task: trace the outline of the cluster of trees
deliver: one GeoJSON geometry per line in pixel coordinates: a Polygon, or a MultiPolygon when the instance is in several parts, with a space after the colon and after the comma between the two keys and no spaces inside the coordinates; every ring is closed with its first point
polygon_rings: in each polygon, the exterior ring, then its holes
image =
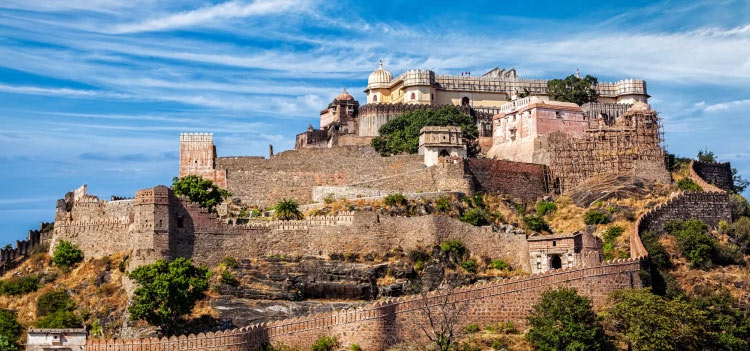
{"type": "Polygon", "coordinates": [[[390,120],[379,129],[380,136],[374,138],[370,145],[383,156],[405,153],[414,154],[418,152],[420,130],[426,126],[459,126],[462,131],[464,142],[468,147],[468,156],[475,156],[478,152],[478,146],[476,142],[479,132],[472,116],[462,114],[457,107],[447,106],[432,110],[428,109],[409,111],[390,120]]]}
{"type": "Polygon", "coordinates": [[[202,207],[214,212],[216,206],[220,204],[232,194],[224,189],[219,187],[211,181],[195,175],[189,175],[181,178],[173,177],[172,191],[177,195],[187,196],[192,201],[197,203],[202,207]]]}

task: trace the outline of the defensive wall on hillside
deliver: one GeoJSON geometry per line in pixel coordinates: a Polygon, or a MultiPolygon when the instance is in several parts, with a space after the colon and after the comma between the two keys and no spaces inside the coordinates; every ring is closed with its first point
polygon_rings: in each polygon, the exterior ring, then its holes
{"type": "Polygon", "coordinates": [[[26,240],[16,240],[15,246],[9,245],[6,247],[0,248],[0,274],[15,266],[16,263],[30,255],[33,249],[38,246],[51,239],[52,233],[48,231],[42,232],[50,223],[41,222],[39,230],[29,230],[26,240]]]}
{"type": "Polygon", "coordinates": [[[188,257],[201,264],[215,265],[224,257],[262,257],[275,254],[325,256],[333,253],[358,253],[385,252],[392,248],[412,249],[422,246],[427,247],[445,240],[462,239],[472,253],[507,259],[513,266],[527,268],[528,261],[525,235],[494,232],[488,227],[477,227],[446,216],[429,215],[414,217],[383,216],[370,212],[343,213],[335,216],[310,217],[297,221],[277,221],[253,220],[245,224],[231,224],[184,198],[173,195],[165,186],[138,191],[134,200],[106,201],[87,195],[76,200],[72,197],[58,202],[53,240],[50,250],[61,240],[67,240],[79,246],[87,257],[105,256],[118,252],[133,252],[134,263],[146,263],[159,258],[188,257]]]}
{"type": "Polygon", "coordinates": [[[731,167],[729,162],[721,163],[704,162],[696,161],[691,161],[690,171],[695,173],[696,176],[709,184],[713,185],[722,190],[727,191],[733,191],[733,177],[731,167]]]}

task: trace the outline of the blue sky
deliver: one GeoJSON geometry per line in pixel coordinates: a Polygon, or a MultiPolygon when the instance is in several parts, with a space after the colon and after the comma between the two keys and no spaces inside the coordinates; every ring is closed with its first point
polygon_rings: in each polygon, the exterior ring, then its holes
{"type": "Polygon", "coordinates": [[[578,69],[606,81],[630,78],[647,79],[652,106],[664,117],[668,151],[689,157],[706,146],[750,178],[750,144],[748,140],[750,100],[750,3],[746,1],[595,1],[470,1],[401,2],[397,1],[207,1],[75,0],[63,1],[3,0],[0,4],[0,184],[0,244],[24,237],[26,230],[53,219],[55,200],[86,182],[91,193],[107,198],[111,195],[130,196],[138,189],[170,183],[178,168],[178,133],[183,132],[214,132],[219,155],[265,155],[269,143],[278,151],[293,147],[295,134],[317,120],[317,112],[345,87],[362,102],[367,76],[380,58],[394,75],[411,68],[426,68],[447,74],[469,71],[477,75],[496,66],[516,69],[521,77],[560,78],[578,69]]]}

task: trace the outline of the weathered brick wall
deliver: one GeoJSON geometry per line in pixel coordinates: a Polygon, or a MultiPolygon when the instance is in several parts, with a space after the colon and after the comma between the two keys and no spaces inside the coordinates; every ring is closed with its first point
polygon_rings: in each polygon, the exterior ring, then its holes
{"type": "Polygon", "coordinates": [[[223,157],[216,160],[217,168],[227,170],[227,188],[235,196],[240,198],[246,203],[263,207],[268,206],[283,198],[291,198],[303,203],[310,203],[312,199],[312,187],[317,186],[337,186],[363,182],[423,169],[422,157],[418,155],[402,155],[387,157],[382,157],[370,147],[348,147],[292,150],[280,153],[268,159],[257,157],[223,157]]]}
{"type": "Polygon", "coordinates": [[[488,193],[503,194],[507,194],[514,198],[520,199],[526,203],[534,203],[549,192],[547,181],[547,167],[543,165],[527,163],[488,159],[478,159],[468,159],[466,163],[469,172],[473,177],[476,189],[484,191],[488,193]]]}
{"type": "MultiPolygon", "coordinates": [[[[464,161],[454,159],[446,158],[433,167],[418,169],[400,174],[389,176],[385,175],[376,179],[350,184],[348,185],[359,187],[404,192],[420,192],[453,191],[471,193],[472,189],[472,185],[470,180],[465,171],[464,161]]],[[[420,164],[422,161],[422,156],[420,156],[420,164]]]]}
{"type": "Polygon", "coordinates": [[[672,220],[679,220],[698,219],[706,223],[710,226],[716,226],[720,220],[732,222],[731,206],[727,193],[705,192],[687,192],[677,194],[671,198],[665,203],[654,208],[642,216],[637,223],[637,227],[640,232],[651,231],[659,232],[663,230],[663,225],[672,220]]]}
{"type": "MultiPolygon", "coordinates": [[[[404,340],[425,341],[425,337],[419,326],[425,322],[424,301],[420,296],[407,296],[383,300],[355,309],[313,315],[246,327],[229,331],[159,339],[89,340],[86,351],[167,350],[261,350],[262,345],[282,343],[302,349],[308,348],[319,336],[334,336],[346,347],[355,343],[367,350],[380,350],[395,342],[404,340]]],[[[552,271],[527,277],[519,277],[487,283],[481,283],[457,289],[447,299],[466,306],[466,313],[462,315],[460,325],[475,323],[483,325],[512,321],[521,327],[525,326],[525,319],[532,306],[546,289],[564,286],[574,287],[582,294],[592,299],[595,307],[600,307],[605,303],[609,293],[617,289],[641,287],[637,272],[641,269],[641,259],[628,259],[607,262],[602,265],[552,271]]],[[[434,292],[428,295],[427,305],[434,309],[443,299],[434,292]]]]}
{"type": "Polygon", "coordinates": [[[730,162],[722,163],[714,163],[695,161],[691,161],[691,169],[701,178],[708,183],[713,185],[725,191],[733,191],[733,179],[730,162]]]}

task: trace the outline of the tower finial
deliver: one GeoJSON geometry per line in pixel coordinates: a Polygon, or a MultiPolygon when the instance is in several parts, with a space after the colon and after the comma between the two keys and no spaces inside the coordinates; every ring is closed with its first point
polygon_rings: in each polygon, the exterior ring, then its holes
{"type": "Polygon", "coordinates": [[[580,78],[580,72],[578,68],[576,70],[576,77],[579,78],[580,78]]]}
{"type": "Polygon", "coordinates": [[[382,69],[383,67],[382,60],[379,60],[379,67],[377,68],[382,69]]]}

